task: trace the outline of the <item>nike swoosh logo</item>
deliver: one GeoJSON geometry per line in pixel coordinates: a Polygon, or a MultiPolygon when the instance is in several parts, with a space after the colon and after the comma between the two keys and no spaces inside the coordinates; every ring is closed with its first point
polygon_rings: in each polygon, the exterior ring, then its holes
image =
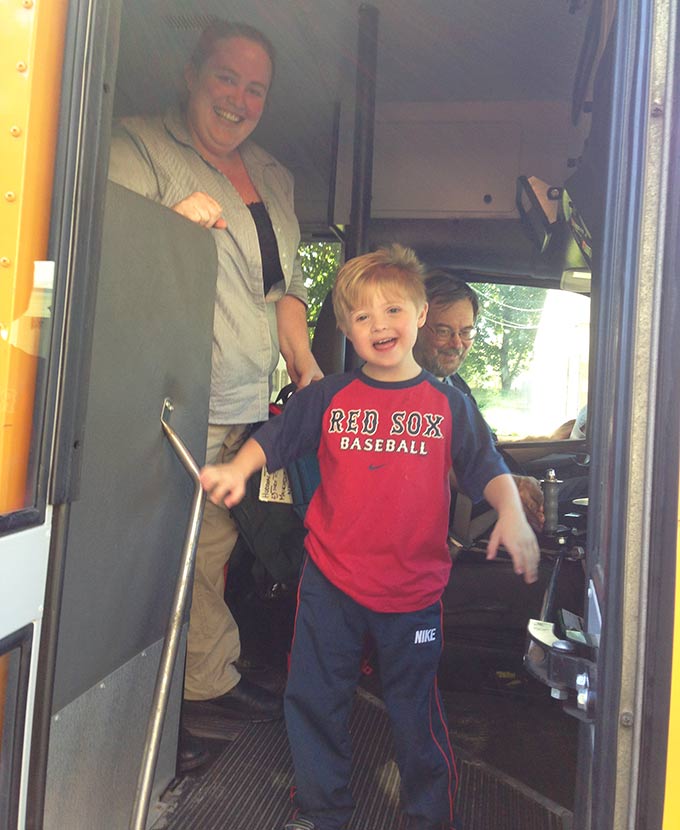
{"type": "Polygon", "coordinates": [[[377,470],[387,465],[383,464],[377,465],[369,464],[368,467],[369,470],[374,471],[372,470],[377,470]]]}

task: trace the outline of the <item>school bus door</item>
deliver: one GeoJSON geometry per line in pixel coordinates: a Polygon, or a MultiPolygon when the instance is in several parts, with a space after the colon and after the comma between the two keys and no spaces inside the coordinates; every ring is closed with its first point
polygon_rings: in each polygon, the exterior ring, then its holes
{"type": "MultiPolygon", "coordinates": [[[[164,435],[160,419],[166,397],[174,402],[171,424],[200,464],[205,447],[217,254],[210,233],[125,189],[105,184],[120,5],[76,0],[70,3],[11,2],[0,6],[3,102],[3,156],[0,237],[1,300],[0,356],[3,429],[0,435],[1,470],[0,607],[0,722],[1,726],[0,827],[129,826],[153,688],[192,501],[193,485],[164,435]]],[[[173,777],[183,665],[180,649],[154,788],[157,795],[173,777]]]]}
{"type": "MultiPolygon", "coordinates": [[[[668,159],[677,157],[677,133],[673,142],[669,125],[673,99],[672,56],[678,52],[674,17],[665,3],[618,3],[611,39],[610,101],[593,98],[593,106],[611,107],[605,135],[590,134],[591,151],[601,139],[598,175],[608,172],[593,269],[594,338],[588,412],[588,440],[592,450],[590,475],[585,646],[574,651],[584,659],[574,662],[565,708],[582,719],[574,826],[588,830],[677,827],[677,804],[672,792],[665,792],[666,758],[678,758],[668,741],[677,522],[677,405],[668,405],[669,386],[675,387],[674,374],[660,373],[678,338],[673,333],[673,302],[677,313],[677,263],[663,257],[665,248],[676,248],[676,241],[661,218],[673,212],[668,159]]],[[[578,183],[566,182],[570,197],[578,193],[578,183]]]]}
{"type": "Polygon", "coordinates": [[[0,827],[16,827],[22,824],[26,808],[26,789],[34,695],[36,684],[51,525],[44,465],[49,453],[52,433],[45,395],[49,344],[54,328],[54,262],[48,262],[49,207],[52,190],[66,4],[46,4],[39,12],[34,3],[4,3],[0,9],[0,122],[0,181],[0,486],[0,771],[0,827]]]}

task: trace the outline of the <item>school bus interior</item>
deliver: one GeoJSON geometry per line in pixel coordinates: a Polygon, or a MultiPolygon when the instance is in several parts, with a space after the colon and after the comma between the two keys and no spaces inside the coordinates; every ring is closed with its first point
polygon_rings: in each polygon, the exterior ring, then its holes
{"type": "MultiPolygon", "coordinates": [[[[542,480],[552,468],[559,480],[579,479],[587,496],[588,440],[558,428],[575,419],[588,400],[589,355],[597,290],[597,248],[602,216],[608,107],[606,44],[616,4],[583,0],[465,0],[376,0],[370,5],[348,0],[123,0],[111,33],[116,55],[114,117],[160,112],[183,97],[182,70],[200,29],[213,17],[227,17],[260,27],[277,46],[276,74],[267,107],[254,138],[292,171],[296,184],[296,208],[305,243],[342,241],[345,257],[395,240],[413,248],[427,265],[463,275],[477,289],[482,307],[477,362],[470,355],[468,379],[486,418],[521,471],[542,480]]],[[[481,804],[470,808],[469,828],[569,828],[576,776],[577,724],[522,667],[527,620],[563,607],[579,615],[583,606],[587,506],[568,502],[540,539],[543,554],[538,584],[527,586],[514,576],[508,557],[484,562],[485,532],[473,511],[459,513],[452,552],[455,558],[451,582],[444,596],[446,645],[441,666],[441,685],[449,712],[452,740],[467,763],[471,788],[475,769],[489,794],[494,781],[506,794],[495,815],[504,814],[514,797],[522,804],[508,824],[494,824],[481,804]]],[[[243,587],[227,585],[241,624],[246,659],[269,663],[275,685],[285,669],[285,651],[294,600],[289,585],[258,583],[248,573],[243,587]]],[[[314,349],[325,371],[340,371],[352,361],[325,303],[314,336],[314,349]]],[[[227,759],[243,749],[217,747],[212,768],[167,796],[172,808],[159,827],[189,826],[178,800],[202,787],[208,776],[237,775],[227,759]]],[[[367,653],[364,692],[379,699],[379,672],[367,653]]],[[[264,826],[234,807],[235,814],[221,813],[222,827],[264,826]]],[[[393,812],[364,825],[372,830],[395,826],[393,812]]],[[[266,791],[278,804],[267,817],[286,814],[282,792],[266,791]]]]}

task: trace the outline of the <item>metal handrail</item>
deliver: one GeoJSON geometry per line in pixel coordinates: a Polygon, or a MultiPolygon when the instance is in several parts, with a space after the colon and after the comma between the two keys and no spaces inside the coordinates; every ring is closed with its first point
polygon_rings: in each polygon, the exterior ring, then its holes
{"type": "Polygon", "coordinates": [[[170,426],[167,420],[174,408],[171,399],[165,398],[160,420],[164,433],[195,485],[189,523],[185,537],[179,573],[156,680],[150,718],[147,730],[142,761],[129,830],[145,830],[147,821],[152,788],[173,673],[175,666],[182,624],[186,608],[205,499],[205,494],[200,483],[198,466],[191,454],[177,434],[170,426]]]}

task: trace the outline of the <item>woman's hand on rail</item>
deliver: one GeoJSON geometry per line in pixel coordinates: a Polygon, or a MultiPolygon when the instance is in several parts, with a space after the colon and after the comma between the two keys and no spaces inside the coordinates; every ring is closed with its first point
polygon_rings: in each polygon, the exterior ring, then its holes
{"type": "Polygon", "coordinates": [[[222,216],[222,208],[219,203],[206,193],[197,191],[172,206],[172,210],[193,222],[207,228],[226,229],[228,223],[222,216]]]}

